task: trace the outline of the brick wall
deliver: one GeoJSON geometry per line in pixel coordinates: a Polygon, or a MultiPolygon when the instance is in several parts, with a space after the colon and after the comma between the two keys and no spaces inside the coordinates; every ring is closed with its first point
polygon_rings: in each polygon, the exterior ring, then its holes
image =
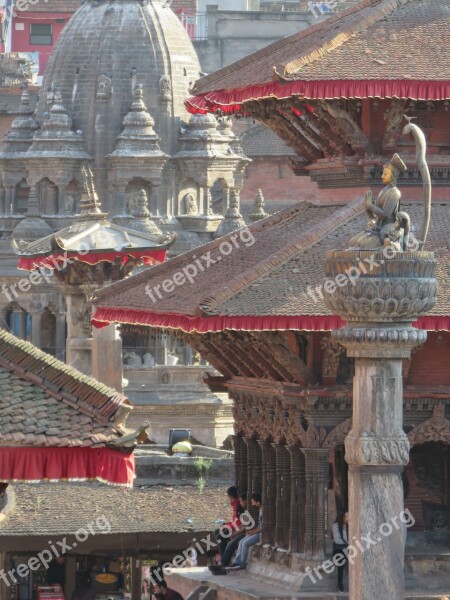
{"type": "MultiPolygon", "coordinates": [[[[353,187],[349,188],[342,187],[333,189],[320,189],[316,183],[306,176],[297,176],[293,173],[289,158],[271,158],[254,159],[247,169],[247,176],[244,181],[244,187],[241,194],[241,199],[244,204],[252,202],[258,189],[262,190],[265,199],[268,204],[279,203],[281,208],[287,204],[306,200],[313,203],[322,204],[340,204],[350,202],[364,195],[370,186],[353,187]]],[[[408,187],[400,185],[402,200],[412,200],[422,201],[423,194],[422,187],[408,187]]],[[[450,187],[433,187],[433,201],[450,201],[450,187]]],[[[372,186],[373,193],[377,195],[383,186],[372,186]]]]}
{"type": "Polygon", "coordinates": [[[193,15],[197,13],[197,0],[172,0],[171,5],[172,9],[177,15],[183,13],[189,15],[193,15]]]}

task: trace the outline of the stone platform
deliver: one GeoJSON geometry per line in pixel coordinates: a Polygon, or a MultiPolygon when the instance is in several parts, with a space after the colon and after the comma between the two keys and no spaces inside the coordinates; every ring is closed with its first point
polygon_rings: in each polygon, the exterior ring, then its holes
{"type": "MultiPolygon", "coordinates": [[[[340,593],[336,592],[336,575],[332,574],[317,585],[310,583],[296,590],[284,585],[272,585],[252,572],[251,562],[247,571],[232,572],[225,576],[213,576],[207,568],[200,567],[189,569],[174,569],[171,575],[166,577],[170,587],[180,592],[186,600],[329,600],[348,599],[348,592],[340,593]]],[[[405,558],[405,600],[444,600],[445,595],[450,597],[450,550],[445,553],[437,555],[410,556],[405,558]]],[[[345,579],[345,586],[348,591],[348,581],[345,579]]]]}

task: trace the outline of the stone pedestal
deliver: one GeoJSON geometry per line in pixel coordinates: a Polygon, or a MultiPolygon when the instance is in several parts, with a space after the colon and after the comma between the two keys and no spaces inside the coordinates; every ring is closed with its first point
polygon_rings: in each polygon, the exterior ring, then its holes
{"type": "Polygon", "coordinates": [[[328,287],[334,291],[325,295],[325,300],[332,313],[341,315],[347,322],[347,327],[333,332],[333,338],[347,349],[348,356],[355,357],[355,370],[353,404],[353,427],[346,440],[346,460],[349,465],[349,479],[350,553],[354,555],[350,569],[350,600],[375,600],[379,598],[390,598],[398,600],[404,597],[404,573],[405,519],[401,473],[409,458],[409,442],[403,430],[403,397],[402,360],[410,357],[412,348],[426,342],[426,332],[412,328],[412,322],[432,308],[436,299],[435,263],[433,254],[425,252],[406,252],[389,259],[386,252],[349,251],[341,252],[328,252],[326,266],[327,274],[337,285],[328,287]]]}

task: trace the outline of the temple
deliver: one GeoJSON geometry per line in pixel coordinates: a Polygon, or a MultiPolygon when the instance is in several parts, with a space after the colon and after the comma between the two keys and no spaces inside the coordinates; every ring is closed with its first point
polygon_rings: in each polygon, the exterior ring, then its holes
{"type": "MultiPolygon", "coordinates": [[[[406,167],[397,180],[403,196],[400,208],[411,216],[414,237],[420,236],[422,187],[412,136],[402,136],[405,114],[415,117],[425,132],[434,194],[427,250],[436,253],[439,290],[437,305],[414,325],[428,332],[428,338],[403,365],[404,430],[411,444],[410,460],[403,474],[405,503],[416,521],[407,538],[407,588],[416,592],[430,589],[430,580],[420,578],[422,564],[433,579],[436,590],[445,591],[445,576],[432,566],[449,540],[450,381],[446,364],[450,345],[447,228],[450,202],[448,180],[449,137],[447,112],[450,98],[448,62],[442,55],[441,40],[448,38],[449,24],[446,7],[436,0],[365,0],[355,6],[198,81],[187,104],[191,112],[248,115],[268,125],[295,149],[299,204],[221,238],[96,294],[94,319],[97,326],[113,322],[158,328],[186,340],[223,375],[209,378],[210,388],[227,390],[234,402],[236,483],[244,490],[263,492],[264,516],[262,544],[254,549],[248,570],[253,574],[307,593],[310,582],[303,573],[330,551],[329,529],[337,511],[348,505],[347,469],[343,445],[352,423],[352,384],[354,361],[342,346],[333,342],[329,333],[344,323],[325,306],[324,298],[333,292],[334,280],[324,280],[326,251],[343,249],[366,227],[365,200],[361,197],[369,186],[376,191],[383,168],[397,149],[406,167]],[[430,550],[430,558],[414,559],[425,543],[430,550]],[[201,269],[197,257],[209,256],[209,269],[201,269]],[[419,56],[409,48],[419,48],[424,35],[428,42],[419,56]],[[315,203],[307,202],[310,191],[315,203]]],[[[375,289],[363,301],[376,312],[378,299],[375,289]]],[[[368,255],[361,272],[378,269],[368,255]]]]}

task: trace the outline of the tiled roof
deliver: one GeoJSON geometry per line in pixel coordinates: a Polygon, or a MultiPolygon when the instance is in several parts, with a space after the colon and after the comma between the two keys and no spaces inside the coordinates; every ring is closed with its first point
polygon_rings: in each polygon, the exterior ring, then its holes
{"type": "Polygon", "coordinates": [[[445,81],[450,79],[450,10],[448,2],[439,0],[364,0],[352,7],[295,34],[282,39],[244,58],[205,77],[197,82],[194,91],[196,95],[219,90],[229,90],[274,82],[274,67],[282,79],[308,81],[337,80],[400,80],[445,81]]]}
{"type": "MultiPolygon", "coordinates": [[[[117,284],[98,292],[97,307],[136,310],[167,315],[179,314],[194,317],[200,314],[211,316],[269,316],[330,315],[329,311],[321,301],[315,302],[307,292],[308,285],[314,287],[323,284],[325,254],[327,250],[346,248],[352,236],[365,229],[367,219],[361,199],[347,206],[316,206],[305,201],[249,226],[256,242],[248,247],[243,243],[227,257],[220,254],[219,246],[232,238],[228,235],[117,284]],[[154,302],[147,293],[184,268],[195,264],[196,258],[210,252],[213,260],[222,259],[203,272],[199,271],[192,284],[187,282],[169,294],[162,293],[162,299],[154,302]]],[[[450,203],[435,203],[432,208],[430,231],[426,249],[435,252],[439,264],[437,274],[439,282],[438,302],[431,315],[450,315],[450,281],[448,231],[450,203]]],[[[402,203],[402,210],[409,212],[417,233],[422,220],[423,208],[421,203],[402,203]]]]}
{"type": "Polygon", "coordinates": [[[269,128],[264,125],[256,125],[258,126],[252,127],[243,134],[241,144],[245,155],[251,158],[261,157],[288,156],[298,156],[295,152],[269,128]]]}
{"type": "MultiPolygon", "coordinates": [[[[80,0],[43,0],[36,3],[29,3],[25,12],[27,13],[31,12],[36,13],[73,13],[79,8],[81,4],[80,0]]],[[[18,19],[20,16],[20,10],[17,13],[18,19]]]]}
{"type": "Polygon", "coordinates": [[[214,531],[216,519],[225,517],[231,512],[226,497],[226,487],[205,487],[201,495],[195,486],[157,486],[127,489],[102,485],[98,483],[77,484],[73,483],[43,483],[38,485],[16,484],[11,486],[15,493],[15,508],[8,518],[0,525],[0,539],[5,536],[70,536],[100,515],[104,515],[111,526],[110,534],[157,532],[214,531]],[[58,519],[54,518],[57,507],[58,519]]]}
{"type": "Polygon", "coordinates": [[[31,344],[15,337],[4,330],[0,331],[0,446],[101,446],[120,437],[113,425],[119,413],[129,410],[130,404],[126,397],[116,391],[85,375],[53,357],[41,351],[31,344]]]}

